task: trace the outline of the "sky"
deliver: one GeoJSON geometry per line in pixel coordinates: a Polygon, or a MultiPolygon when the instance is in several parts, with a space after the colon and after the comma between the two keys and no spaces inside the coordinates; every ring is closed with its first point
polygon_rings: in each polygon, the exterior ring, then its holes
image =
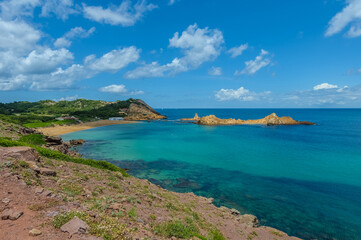
{"type": "Polygon", "coordinates": [[[361,108],[361,0],[302,0],[297,1],[281,0],[141,0],[137,1],[125,0],[1,0],[0,5],[0,102],[51,100],[73,100],[79,98],[112,101],[138,97],[156,108],[353,108],[361,108]]]}

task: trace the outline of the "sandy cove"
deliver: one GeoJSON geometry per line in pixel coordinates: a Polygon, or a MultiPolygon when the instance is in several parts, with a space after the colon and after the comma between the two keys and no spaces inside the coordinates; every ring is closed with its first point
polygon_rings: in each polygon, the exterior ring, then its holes
{"type": "Polygon", "coordinates": [[[125,124],[136,123],[136,121],[128,121],[118,120],[120,121],[112,120],[98,120],[98,121],[83,123],[74,125],[58,126],[51,127],[39,128],[37,130],[45,135],[52,136],[57,136],[73,132],[89,129],[102,126],[112,125],[121,124],[125,124]]]}

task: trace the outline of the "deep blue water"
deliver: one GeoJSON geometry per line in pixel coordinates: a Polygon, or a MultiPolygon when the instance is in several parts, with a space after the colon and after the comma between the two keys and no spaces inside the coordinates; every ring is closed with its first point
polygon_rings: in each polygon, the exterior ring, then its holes
{"type": "Polygon", "coordinates": [[[215,204],[236,208],[242,212],[256,215],[260,220],[261,224],[274,227],[293,235],[306,239],[361,239],[361,109],[166,109],[158,111],[168,116],[170,121],[144,122],[133,124],[106,126],[64,135],[64,139],[84,138],[87,143],[77,149],[87,157],[107,160],[121,167],[129,168],[131,174],[137,177],[145,178],[170,190],[181,192],[192,191],[199,195],[215,198],[215,204]],[[211,127],[179,122],[177,119],[193,116],[196,112],[201,116],[213,114],[221,118],[231,118],[252,119],[261,118],[275,111],[280,116],[290,116],[298,120],[305,120],[317,123],[313,126],[221,126],[211,127]]]}

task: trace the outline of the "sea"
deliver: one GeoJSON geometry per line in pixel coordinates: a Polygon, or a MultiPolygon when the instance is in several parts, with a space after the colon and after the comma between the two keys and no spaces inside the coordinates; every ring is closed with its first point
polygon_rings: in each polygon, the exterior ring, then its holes
{"type": "Polygon", "coordinates": [[[169,190],[179,192],[193,192],[198,195],[214,198],[214,203],[218,206],[224,206],[257,216],[261,224],[279,229],[290,235],[306,239],[361,239],[361,109],[156,109],[162,114],[167,116],[169,120],[106,126],[71,133],[61,136],[66,140],[82,138],[87,142],[76,149],[87,158],[109,161],[118,166],[129,169],[129,173],[136,177],[146,179],[169,190]],[[274,126],[252,125],[218,126],[202,126],[180,121],[181,118],[193,117],[196,112],[200,116],[213,114],[220,118],[260,119],[274,112],[279,116],[290,116],[297,120],[311,121],[317,124],[310,126],[274,126]]]}

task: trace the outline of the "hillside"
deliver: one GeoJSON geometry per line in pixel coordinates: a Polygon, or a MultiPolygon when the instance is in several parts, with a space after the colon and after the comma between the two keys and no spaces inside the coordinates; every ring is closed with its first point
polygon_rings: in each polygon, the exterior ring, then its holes
{"type": "Polygon", "coordinates": [[[24,102],[0,103],[0,120],[7,122],[20,124],[27,127],[47,127],[53,125],[72,124],[80,122],[85,122],[114,117],[124,117],[129,119],[127,120],[142,120],[163,119],[167,117],[161,115],[143,101],[139,99],[133,99],[131,98],[124,101],[108,102],[97,100],[78,99],[73,101],[61,101],[57,102],[49,100],[34,102],[24,102]]]}

